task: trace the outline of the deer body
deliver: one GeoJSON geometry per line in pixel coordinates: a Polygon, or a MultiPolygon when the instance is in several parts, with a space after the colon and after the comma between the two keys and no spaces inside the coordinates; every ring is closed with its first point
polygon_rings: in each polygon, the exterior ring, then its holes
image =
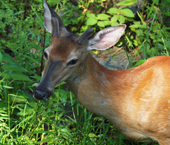
{"type": "Polygon", "coordinates": [[[160,136],[166,135],[170,137],[170,99],[169,95],[170,85],[168,89],[167,88],[170,78],[167,74],[170,74],[170,70],[166,68],[170,67],[170,57],[166,56],[161,56],[149,59],[142,65],[132,69],[120,71],[115,71],[107,69],[102,66],[89,54],[86,64],[82,65],[76,75],[71,78],[67,82],[69,87],[83,106],[97,115],[105,117],[118,127],[122,132],[122,133],[131,138],[145,138],[149,136],[153,139],[160,136]],[[154,136],[155,133],[158,136],[154,136]]]}
{"type": "Polygon", "coordinates": [[[46,62],[41,81],[35,89],[34,94],[34,98],[39,100],[48,98],[52,93],[56,85],[64,81],[66,81],[72,91],[83,106],[97,115],[102,116],[108,119],[120,129],[122,133],[131,138],[138,139],[151,138],[159,142],[160,145],[170,145],[170,84],[169,86],[170,78],[170,56],[161,56],[148,59],[145,63],[137,67],[128,70],[116,71],[110,70],[102,66],[94,59],[90,53],[90,50],[96,49],[97,50],[104,50],[116,44],[122,35],[127,25],[120,25],[104,29],[92,36],[93,30],[91,29],[86,30],[80,37],[67,31],[61,19],[47,4],[45,0],[44,1],[44,23],[46,30],[52,34],[52,45],[44,50],[44,56],[46,62]]]}

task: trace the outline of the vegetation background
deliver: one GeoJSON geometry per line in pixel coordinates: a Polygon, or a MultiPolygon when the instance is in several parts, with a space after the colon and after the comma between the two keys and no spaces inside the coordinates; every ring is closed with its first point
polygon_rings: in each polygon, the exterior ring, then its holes
{"type": "MultiPolygon", "coordinates": [[[[107,145],[111,144],[120,145],[156,145],[157,143],[150,140],[140,141],[133,141],[124,136],[115,129],[115,126],[103,118],[94,115],[83,107],[76,99],[66,86],[64,82],[57,86],[51,98],[47,101],[35,101],[32,96],[33,89],[41,79],[41,74],[43,67],[43,49],[51,44],[50,34],[44,30],[43,19],[43,9],[42,0],[0,0],[0,144],[18,145],[33,144],[38,144],[43,145],[47,144],[78,145],[107,145]]],[[[68,30],[79,35],[89,28],[94,28],[95,32],[107,27],[125,23],[129,25],[123,37],[117,46],[123,46],[132,55],[128,57],[130,66],[133,67],[142,64],[147,58],[159,55],[169,55],[170,49],[170,4],[169,0],[142,0],[140,6],[136,4],[136,0],[115,1],[107,0],[79,0],[74,6],[70,0],[48,0],[49,5],[53,7],[61,16],[68,30]],[[132,56],[139,54],[143,56],[143,60],[134,63],[132,56]],[[133,6],[137,8],[137,10],[133,10],[133,6]]]]}

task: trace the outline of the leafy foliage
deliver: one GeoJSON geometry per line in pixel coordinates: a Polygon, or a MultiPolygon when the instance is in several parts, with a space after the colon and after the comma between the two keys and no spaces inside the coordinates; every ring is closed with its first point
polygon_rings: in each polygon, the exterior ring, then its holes
{"type": "MultiPolygon", "coordinates": [[[[29,1],[29,3],[19,2],[15,0],[0,0],[0,64],[1,62],[0,72],[0,144],[86,144],[148,144],[151,142],[136,142],[134,143],[115,130],[114,126],[102,117],[94,117],[92,113],[86,110],[64,86],[64,82],[57,86],[55,91],[52,96],[48,101],[41,102],[37,102],[32,98],[33,87],[35,87],[41,78],[40,75],[43,64],[42,57],[43,48],[51,44],[50,35],[44,31],[42,14],[43,14],[42,0],[29,1]]],[[[84,1],[80,0],[78,6],[74,6],[67,0],[60,1],[56,0],[49,0],[48,2],[51,6],[55,7],[58,12],[62,14],[62,19],[68,30],[73,32],[79,35],[91,27],[97,31],[106,27],[126,23],[130,26],[126,31],[126,35],[118,45],[127,45],[127,49],[136,54],[142,54],[144,60],[139,61],[136,66],[141,64],[149,57],[165,54],[169,56],[170,42],[169,37],[170,11],[168,6],[169,0],[160,1],[158,0],[153,0],[151,4],[144,4],[145,8],[138,12],[136,17],[129,7],[137,1],[131,0],[121,1],[106,11],[106,13],[93,13],[88,9],[91,2],[100,11],[107,2],[104,0],[94,0],[84,1]]]]}

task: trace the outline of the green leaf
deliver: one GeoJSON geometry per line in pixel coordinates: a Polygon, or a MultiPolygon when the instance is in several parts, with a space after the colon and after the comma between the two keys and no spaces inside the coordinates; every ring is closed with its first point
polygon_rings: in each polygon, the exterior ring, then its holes
{"type": "Polygon", "coordinates": [[[118,15],[115,16],[111,18],[111,23],[117,22],[118,18],[118,15]]]}
{"type": "Polygon", "coordinates": [[[145,43],[144,46],[145,49],[149,50],[150,48],[150,44],[149,43],[145,43]]]}
{"type": "Polygon", "coordinates": [[[160,46],[162,45],[158,46],[157,45],[157,49],[162,49],[163,51],[164,47],[165,46],[160,46]]]}
{"type": "Polygon", "coordinates": [[[35,87],[39,84],[38,83],[34,83],[34,85],[33,83],[31,87],[35,87]]]}
{"type": "Polygon", "coordinates": [[[72,27],[71,29],[72,33],[73,31],[77,31],[77,27],[72,27]]]}
{"type": "Polygon", "coordinates": [[[95,25],[97,22],[98,21],[94,18],[89,18],[88,20],[87,18],[86,24],[89,25],[95,25]]]}
{"type": "Polygon", "coordinates": [[[14,73],[10,76],[15,80],[19,80],[28,81],[32,81],[28,76],[21,73],[14,73]]]}
{"type": "Polygon", "coordinates": [[[35,59],[26,55],[22,55],[25,57],[29,59],[33,62],[37,64],[38,66],[39,62],[35,59]]]}
{"type": "Polygon", "coordinates": [[[144,63],[146,60],[142,60],[138,61],[135,65],[136,66],[138,66],[144,63]]]}
{"type": "Polygon", "coordinates": [[[57,87],[61,86],[65,84],[66,84],[66,82],[62,82],[55,87],[57,87]]]}
{"type": "Polygon", "coordinates": [[[9,55],[7,53],[3,53],[2,51],[3,59],[2,57],[2,62],[6,62],[15,63],[14,59],[9,55]]]}
{"type": "Polygon", "coordinates": [[[98,14],[97,17],[98,20],[107,20],[110,16],[106,14],[98,14]]]}
{"type": "Polygon", "coordinates": [[[161,14],[163,14],[167,16],[170,16],[170,12],[162,12],[161,10],[161,14]]]}
{"type": "Polygon", "coordinates": [[[36,75],[30,77],[33,78],[39,81],[41,80],[41,76],[34,74],[36,75]]]}
{"type": "Polygon", "coordinates": [[[11,49],[13,50],[17,50],[15,49],[18,48],[18,44],[17,43],[13,43],[9,41],[9,42],[6,43],[6,46],[11,49]]]}
{"type": "Polygon", "coordinates": [[[103,21],[98,21],[97,25],[98,23],[98,26],[103,27],[110,25],[110,22],[107,20],[103,21]]]}
{"type": "Polygon", "coordinates": [[[9,86],[3,85],[3,88],[9,89],[13,89],[13,87],[9,86]]]}
{"type": "Polygon", "coordinates": [[[111,8],[106,12],[113,15],[114,14],[118,14],[120,10],[116,8],[111,8]]]}
{"type": "Polygon", "coordinates": [[[34,112],[34,109],[27,106],[27,108],[22,110],[18,113],[18,115],[23,116],[31,114],[34,112]]]}
{"type": "Polygon", "coordinates": [[[116,22],[112,22],[114,23],[111,23],[111,27],[112,26],[120,25],[116,22]]]}
{"type": "Polygon", "coordinates": [[[7,110],[8,109],[8,105],[6,103],[0,102],[0,107],[1,105],[0,109],[3,109],[1,110],[0,111],[1,112],[7,113],[6,109],[7,110]]]}
{"type": "Polygon", "coordinates": [[[58,1],[54,0],[49,0],[48,3],[51,4],[60,4],[62,7],[62,3],[61,2],[57,0],[58,1]]]}
{"type": "Polygon", "coordinates": [[[153,56],[158,55],[159,49],[158,49],[154,47],[154,48],[149,49],[148,51],[147,49],[147,54],[152,55],[153,56]]]}
{"type": "Polygon", "coordinates": [[[132,11],[128,8],[124,8],[126,9],[122,9],[121,12],[122,14],[128,17],[134,17],[134,15],[132,11]]]}
{"type": "Polygon", "coordinates": [[[37,103],[35,102],[30,102],[29,105],[30,106],[34,108],[36,107],[37,103]]]}
{"type": "Polygon", "coordinates": [[[102,22],[106,25],[104,26],[109,26],[110,25],[110,21],[106,20],[102,22]]]}
{"type": "Polygon", "coordinates": [[[87,13],[86,16],[89,18],[96,18],[95,14],[91,13],[87,13]]]}
{"type": "Polygon", "coordinates": [[[128,26],[131,28],[142,28],[147,29],[147,26],[146,25],[142,25],[138,24],[140,25],[135,24],[128,26]]]}
{"type": "Polygon", "coordinates": [[[0,14],[0,19],[7,17],[6,16],[6,11],[1,9],[0,8],[0,12],[1,16],[0,14]]]}
{"type": "Polygon", "coordinates": [[[63,103],[63,104],[65,107],[68,97],[67,93],[68,94],[65,90],[60,89],[60,98],[63,103]]]}
{"type": "Polygon", "coordinates": [[[105,27],[105,23],[104,25],[103,21],[98,21],[97,25],[100,27],[105,27]]]}
{"type": "Polygon", "coordinates": [[[124,1],[120,1],[117,5],[118,6],[127,6],[132,5],[138,1],[136,0],[128,0],[124,1]]]}
{"type": "Polygon", "coordinates": [[[18,15],[24,12],[25,11],[21,11],[14,13],[13,16],[18,15]]]}
{"type": "Polygon", "coordinates": [[[81,32],[83,32],[87,30],[88,28],[88,26],[87,25],[83,25],[81,28],[81,32]]]}
{"type": "Polygon", "coordinates": [[[8,71],[14,71],[23,72],[27,72],[27,70],[26,69],[22,67],[17,65],[18,64],[13,64],[9,63],[11,64],[4,64],[2,67],[3,70],[8,71]]]}
{"type": "Polygon", "coordinates": [[[118,20],[122,25],[125,21],[125,17],[121,15],[119,15],[118,20]]]}
{"type": "Polygon", "coordinates": [[[4,74],[3,72],[3,78],[8,79],[10,79],[9,72],[5,72],[4,74]]]}
{"type": "Polygon", "coordinates": [[[65,106],[67,101],[69,92],[66,91],[61,89],[57,89],[54,91],[54,95],[57,96],[58,96],[58,92],[60,96],[60,98],[61,100],[64,106],[65,106]]]}
{"type": "Polygon", "coordinates": [[[10,98],[9,96],[10,102],[19,102],[17,103],[22,102],[26,102],[27,100],[24,96],[12,94],[9,94],[10,98]]]}
{"type": "Polygon", "coordinates": [[[0,63],[2,61],[3,57],[2,53],[0,51],[0,63]]]}
{"type": "MultiPolygon", "coordinates": [[[[55,139],[53,138],[55,137],[49,137],[47,138],[46,138],[42,140],[37,141],[36,144],[43,144],[45,142],[50,142],[55,139]]],[[[45,132],[44,130],[43,132],[45,132]]],[[[51,132],[50,131],[50,133],[51,133],[51,132]]],[[[70,136],[71,136],[71,135],[70,134],[70,136]]]]}

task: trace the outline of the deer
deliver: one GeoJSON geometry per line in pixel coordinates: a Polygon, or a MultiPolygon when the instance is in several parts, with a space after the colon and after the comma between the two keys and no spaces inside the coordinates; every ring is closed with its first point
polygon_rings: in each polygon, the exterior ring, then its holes
{"type": "Polygon", "coordinates": [[[45,100],[49,98],[54,90],[56,85],[64,81],[67,83],[70,89],[83,106],[92,112],[107,119],[119,129],[121,133],[130,138],[135,139],[151,139],[158,142],[161,145],[170,145],[170,68],[170,56],[158,56],[147,59],[142,65],[126,70],[110,70],[101,65],[92,57],[91,50],[105,50],[116,44],[124,33],[127,25],[123,24],[106,28],[94,34],[94,30],[91,28],[85,31],[81,36],[68,32],[61,19],[53,9],[49,6],[45,0],[43,1],[44,9],[44,25],[46,30],[51,33],[52,44],[44,50],[45,67],[42,73],[42,78],[38,85],[35,88],[33,95],[36,100],[45,100]]]}

